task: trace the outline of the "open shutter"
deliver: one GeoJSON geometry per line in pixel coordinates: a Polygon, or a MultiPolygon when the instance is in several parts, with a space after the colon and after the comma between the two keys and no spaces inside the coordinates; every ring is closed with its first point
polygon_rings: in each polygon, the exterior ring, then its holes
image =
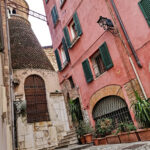
{"type": "Polygon", "coordinates": [[[70,48],[71,47],[71,43],[68,30],[66,26],[65,26],[63,30],[65,38],[67,44],[67,48],[70,48]]]}
{"type": "Polygon", "coordinates": [[[73,21],[74,19],[76,29],[78,33],[78,36],[81,36],[82,35],[82,31],[78,17],[77,12],[75,12],[73,16],[73,21]]]}
{"type": "Polygon", "coordinates": [[[56,59],[59,71],[61,71],[62,68],[60,59],[58,50],[56,48],[55,53],[56,59]]]}
{"type": "Polygon", "coordinates": [[[47,4],[49,0],[45,0],[46,4],[47,4]]]}
{"type": "Polygon", "coordinates": [[[137,4],[139,4],[139,8],[140,7],[143,14],[149,26],[150,26],[150,0],[142,0],[137,4]]]}
{"type": "Polygon", "coordinates": [[[68,63],[70,60],[70,58],[67,46],[64,38],[62,40],[63,49],[64,49],[67,60],[68,63]]]}
{"type": "Polygon", "coordinates": [[[58,20],[58,15],[57,11],[56,6],[54,6],[51,12],[52,18],[52,19],[55,26],[58,20]]]}
{"type": "Polygon", "coordinates": [[[108,70],[113,67],[113,63],[110,55],[108,49],[106,42],[104,42],[99,48],[102,59],[105,66],[107,70],[108,70]]]}
{"type": "Polygon", "coordinates": [[[86,59],[86,60],[82,62],[82,65],[84,73],[87,83],[91,82],[93,79],[92,71],[91,70],[88,59],[86,59]]]}

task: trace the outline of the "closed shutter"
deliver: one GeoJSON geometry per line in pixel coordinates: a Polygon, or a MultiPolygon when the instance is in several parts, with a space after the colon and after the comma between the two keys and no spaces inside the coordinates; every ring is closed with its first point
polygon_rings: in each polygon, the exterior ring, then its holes
{"type": "Polygon", "coordinates": [[[67,48],[70,48],[71,47],[71,43],[68,30],[67,27],[64,27],[63,31],[64,33],[65,39],[67,44],[67,48]]]}
{"type": "Polygon", "coordinates": [[[64,49],[67,60],[68,63],[70,60],[70,58],[67,46],[64,38],[62,40],[63,49],[64,49]]]}
{"type": "Polygon", "coordinates": [[[150,26],[150,0],[142,0],[138,3],[139,5],[139,7],[141,8],[141,12],[142,11],[145,18],[149,26],[150,26]]]}
{"type": "Polygon", "coordinates": [[[56,6],[54,6],[51,12],[52,18],[52,19],[55,26],[58,20],[58,15],[57,11],[56,6]]]}
{"type": "Polygon", "coordinates": [[[104,42],[99,48],[102,59],[105,66],[107,70],[108,70],[113,67],[113,63],[110,55],[108,49],[106,42],[104,42]]]}
{"type": "Polygon", "coordinates": [[[61,71],[62,68],[60,59],[58,50],[56,48],[55,53],[56,59],[59,71],[61,71]]]}
{"type": "Polygon", "coordinates": [[[1,11],[1,5],[0,8],[0,51],[3,51],[4,47],[4,38],[3,40],[4,36],[3,38],[3,31],[2,22],[2,18],[1,14],[2,16],[1,11]]]}
{"type": "Polygon", "coordinates": [[[86,59],[83,63],[82,61],[82,65],[84,73],[87,83],[91,82],[93,79],[92,71],[91,70],[88,59],[86,59]]]}
{"type": "Polygon", "coordinates": [[[46,4],[47,4],[49,0],[45,0],[46,4]]]}
{"type": "Polygon", "coordinates": [[[76,29],[79,37],[80,36],[82,35],[82,31],[78,17],[77,12],[75,12],[73,16],[73,21],[74,19],[76,29]]]}

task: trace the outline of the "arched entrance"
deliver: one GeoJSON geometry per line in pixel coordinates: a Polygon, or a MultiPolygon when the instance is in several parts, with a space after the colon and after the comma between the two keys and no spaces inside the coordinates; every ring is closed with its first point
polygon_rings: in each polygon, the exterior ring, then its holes
{"type": "Polygon", "coordinates": [[[45,85],[44,81],[40,76],[36,75],[32,75],[28,77],[27,77],[25,81],[24,87],[25,91],[25,95],[27,103],[27,119],[28,123],[39,122],[43,121],[47,121],[49,120],[49,116],[48,112],[46,96],[45,85]]]}
{"type": "Polygon", "coordinates": [[[99,101],[98,101],[94,107],[92,112],[93,118],[95,121],[102,118],[109,118],[113,120],[113,124],[115,127],[118,123],[123,122],[132,122],[132,121],[127,105],[123,99],[121,97],[117,96],[108,96],[103,98],[99,101]]]}

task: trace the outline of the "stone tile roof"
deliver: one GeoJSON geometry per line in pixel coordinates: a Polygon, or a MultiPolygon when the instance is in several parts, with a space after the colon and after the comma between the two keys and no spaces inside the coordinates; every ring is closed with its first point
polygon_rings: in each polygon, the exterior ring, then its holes
{"type": "MultiPolygon", "coordinates": [[[[30,23],[26,20],[18,16],[19,17],[16,17],[9,19],[10,40],[11,54],[12,64],[12,68],[15,69],[21,69],[30,68],[54,70],[53,67],[42,49],[42,48],[37,39],[31,28],[30,23]]],[[[38,31],[41,32],[43,31],[38,31]]]]}

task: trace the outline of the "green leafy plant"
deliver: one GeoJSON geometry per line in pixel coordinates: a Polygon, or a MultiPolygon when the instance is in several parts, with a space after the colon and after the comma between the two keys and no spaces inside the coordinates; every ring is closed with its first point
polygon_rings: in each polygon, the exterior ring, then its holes
{"type": "Polygon", "coordinates": [[[97,135],[101,135],[99,136],[104,137],[107,135],[111,134],[111,132],[113,128],[112,124],[112,120],[108,118],[101,118],[103,119],[98,119],[96,122],[95,127],[97,135]]]}
{"type": "Polygon", "coordinates": [[[135,116],[136,120],[144,127],[150,127],[150,102],[148,100],[144,99],[143,100],[135,90],[136,101],[134,101],[132,105],[130,106],[134,108],[135,116]]]}
{"type": "Polygon", "coordinates": [[[85,128],[84,130],[85,123],[82,121],[81,120],[76,128],[76,131],[78,138],[82,137],[85,133],[85,128]]]}
{"type": "Polygon", "coordinates": [[[88,134],[93,132],[95,130],[91,127],[90,123],[84,123],[84,128],[85,134],[88,134]]]}
{"type": "Polygon", "coordinates": [[[119,124],[115,134],[117,134],[121,132],[126,132],[135,131],[136,129],[136,128],[133,123],[127,123],[123,122],[119,124]]]}

